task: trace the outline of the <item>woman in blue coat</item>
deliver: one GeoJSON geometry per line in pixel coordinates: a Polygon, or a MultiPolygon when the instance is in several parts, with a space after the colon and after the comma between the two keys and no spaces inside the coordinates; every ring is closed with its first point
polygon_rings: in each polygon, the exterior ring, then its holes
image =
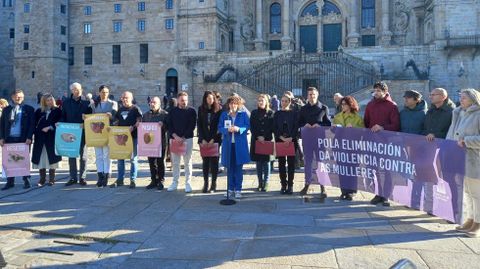
{"type": "Polygon", "coordinates": [[[229,196],[233,196],[237,199],[241,198],[241,194],[243,178],[243,164],[250,162],[247,138],[247,132],[250,127],[249,116],[241,109],[243,105],[240,96],[232,96],[227,99],[227,111],[222,112],[219,122],[218,129],[222,136],[223,144],[222,142],[221,162],[223,166],[227,168],[228,191],[229,196]]]}

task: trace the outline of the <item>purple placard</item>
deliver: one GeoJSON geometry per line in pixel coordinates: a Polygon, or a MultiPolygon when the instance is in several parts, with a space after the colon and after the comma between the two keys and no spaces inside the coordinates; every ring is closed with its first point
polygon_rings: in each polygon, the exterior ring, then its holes
{"type": "Polygon", "coordinates": [[[428,142],[424,136],[386,131],[374,133],[368,129],[358,128],[322,128],[302,128],[302,142],[305,159],[305,178],[322,184],[340,187],[345,189],[360,190],[377,194],[413,208],[422,210],[450,221],[460,222],[462,213],[463,183],[465,164],[465,151],[457,145],[456,141],[437,139],[433,142],[428,142]]]}

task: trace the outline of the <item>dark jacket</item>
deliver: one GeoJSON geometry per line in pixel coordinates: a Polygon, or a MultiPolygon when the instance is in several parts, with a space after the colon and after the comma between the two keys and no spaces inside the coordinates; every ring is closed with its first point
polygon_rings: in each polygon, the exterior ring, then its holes
{"type": "Polygon", "coordinates": [[[432,104],[427,112],[423,127],[422,133],[423,135],[434,134],[435,138],[440,138],[445,139],[452,121],[452,113],[456,106],[450,99],[446,99],[443,105],[439,108],[432,104]]]}
{"type": "Polygon", "coordinates": [[[198,139],[198,144],[202,144],[202,140],[206,140],[208,143],[212,138],[215,143],[221,143],[221,135],[218,130],[218,125],[220,117],[222,110],[215,112],[212,110],[207,110],[199,106],[198,111],[197,125],[198,139]]]}
{"type": "Polygon", "coordinates": [[[62,157],[55,154],[55,136],[56,124],[60,119],[62,114],[61,109],[57,108],[51,109],[51,111],[47,119],[46,116],[46,112],[42,112],[41,109],[37,109],[35,113],[35,139],[33,144],[32,159],[32,163],[39,164],[43,147],[45,146],[46,150],[48,156],[49,164],[54,164],[60,162],[62,159],[62,157]],[[46,127],[50,127],[53,128],[46,133],[41,130],[46,127]]]}
{"type": "Polygon", "coordinates": [[[383,99],[375,99],[375,98],[368,103],[365,111],[364,118],[365,128],[371,128],[377,124],[381,126],[386,130],[391,131],[400,131],[400,118],[398,108],[395,102],[394,103],[389,94],[383,99]]]}
{"type": "MultiPolygon", "coordinates": [[[[143,113],[142,122],[161,122],[163,123],[162,130],[162,151],[164,151],[166,147],[167,136],[166,136],[168,128],[167,120],[168,118],[168,112],[162,109],[158,110],[160,111],[155,112],[151,110],[150,110],[144,114],[143,113]]],[[[164,155],[163,153],[162,156],[164,155]]]]}
{"type": "MultiPolygon", "coordinates": [[[[33,135],[35,126],[35,119],[34,108],[26,104],[22,104],[21,133],[20,137],[20,141],[25,141],[28,139],[32,140],[33,135]]],[[[6,140],[4,141],[8,143],[8,139],[10,134],[10,128],[12,123],[10,120],[10,114],[14,107],[10,105],[3,109],[1,118],[0,119],[0,139],[6,140]]]]}
{"type": "Polygon", "coordinates": [[[92,113],[92,109],[90,105],[90,102],[82,99],[76,100],[72,98],[65,99],[65,101],[62,105],[62,116],[60,121],[62,122],[73,123],[83,123],[84,121],[82,117],[82,114],[90,114],[92,113]]]}
{"type": "Polygon", "coordinates": [[[274,112],[275,111],[271,110],[256,109],[251,112],[250,119],[251,140],[250,151],[251,161],[268,161],[273,160],[273,155],[263,155],[255,154],[255,142],[259,136],[263,136],[266,141],[273,141],[273,122],[274,112]]]}
{"type": "Polygon", "coordinates": [[[168,129],[169,138],[173,138],[172,135],[174,133],[180,137],[183,137],[187,139],[193,138],[194,134],[194,130],[196,126],[197,116],[196,111],[192,107],[188,107],[184,109],[177,107],[173,107],[169,113],[168,120],[168,125],[169,131],[168,129]]]}
{"type": "Polygon", "coordinates": [[[416,106],[415,108],[411,109],[405,106],[400,113],[400,131],[405,133],[418,134],[422,134],[424,122],[428,108],[427,103],[422,99],[416,106]]]}
{"type": "Polygon", "coordinates": [[[274,115],[274,120],[273,118],[274,126],[274,133],[276,142],[283,142],[280,140],[280,136],[287,138],[291,137],[295,141],[297,140],[298,132],[298,124],[296,112],[292,110],[285,111],[283,110],[278,110],[274,115]]]}
{"type": "Polygon", "coordinates": [[[329,118],[329,108],[318,101],[317,104],[312,105],[308,102],[300,109],[299,118],[299,127],[304,127],[307,123],[311,125],[318,123],[321,126],[331,126],[331,122],[329,118]]]}

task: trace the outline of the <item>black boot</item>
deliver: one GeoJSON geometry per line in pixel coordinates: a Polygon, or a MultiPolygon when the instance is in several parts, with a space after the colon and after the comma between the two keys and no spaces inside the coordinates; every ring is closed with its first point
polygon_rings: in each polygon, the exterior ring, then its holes
{"type": "Polygon", "coordinates": [[[31,186],[30,182],[30,178],[29,176],[25,176],[24,178],[23,176],[24,184],[23,188],[25,189],[29,189],[31,186]]]}
{"type": "Polygon", "coordinates": [[[209,192],[213,193],[216,192],[216,186],[217,188],[216,183],[216,179],[212,179],[212,181],[209,192]]]}
{"type": "Polygon", "coordinates": [[[3,188],[0,190],[7,190],[14,187],[14,178],[7,178],[7,182],[3,188]]]}
{"type": "Polygon", "coordinates": [[[307,194],[309,189],[310,184],[305,184],[304,188],[300,191],[300,195],[302,195],[302,196],[307,194]]]}
{"type": "Polygon", "coordinates": [[[263,185],[263,181],[259,179],[258,182],[258,186],[257,190],[260,191],[262,191],[263,185]]]}
{"type": "Polygon", "coordinates": [[[326,195],[325,187],[322,185],[320,185],[321,189],[321,195],[320,193],[321,198],[327,198],[327,193],[326,195]]]}
{"type": "Polygon", "coordinates": [[[106,187],[108,185],[109,175],[111,174],[107,173],[104,173],[103,181],[102,183],[102,187],[106,187]]]}
{"type": "Polygon", "coordinates": [[[103,172],[99,172],[97,173],[98,177],[96,185],[98,187],[102,187],[103,182],[104,178],[104,174],[103,172]]]}
{"type": "Polygon", "coordinates": [[[157,187],[158,190],[163,190],[164,188],[164,183],[163,185],[164,179],[159,179],[157,187]]]}
{"type": "Polygon", "coordinates": [[[56,170],[54,169],[49,169],[49,180],[48,184],[49,186],[53,186],[55,183],[55,174],[56,170]]]}
{"type": "Polygon", "coordinates": [[[38,184],[36,184],[40,187],[45,185],[44,184],[46,183],[46,169],[39,169],[39,173],[40,177],[38,184]]]}
{"type": "Polygon", "coordinates": [[[289,184],[286,191],[286,194],[291,195],[293,194],[293,184],[289,184]]]}
{"type": "Polygon", "coordinates": [[[208,184],[209,186],[208,182],[208,178],[206,179],[204,179],[204,184],[202,189],[202,193],[207,193],[208,191],[208,184]]]}
{"type": "Polygon", "coordinates": [[[146,189],[152,189],[157,187],[157,181],[155,177],[152,177],[151,180],[150,184],[146,186],[146,189]]]}
{"type": "Polygon", "coordinates": [[[287,185],[287,181],[286,180],[285,175],[280,174],[281,188],[281,189],[280,193],[282,194],[286,194],[287,185]]]}

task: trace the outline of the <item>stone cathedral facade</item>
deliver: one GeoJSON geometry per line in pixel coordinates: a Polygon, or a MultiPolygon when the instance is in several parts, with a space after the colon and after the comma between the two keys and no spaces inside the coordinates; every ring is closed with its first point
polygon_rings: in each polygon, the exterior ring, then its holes
{"type": "MultiPolygon", "coordinates": [[[[258,82],[277,91],[321,83],[322,77],[315,78],[316,74],[338,73],[335,81],[346,79],[357,69],[371,66],[376,78],[398,81],[424,81],[428,87],[445,87],[451,94],[464,87],[480,88],[480,1],[476,0],[144,0],[0,0],[0,94],[4,96],[14,88],[21,88],[33,95],[40,90],[53,92],[58,96],[67,90],[70,83],[77,81],[82,83],[87,92],[93,92],[102,84],[109,85],[117,97],[122,90],[132,89],[137,96],[173,94],[182,89],[192,93],[198,106],[203,89],[225,90],[231,84],[238,85],[252,77],[258,82]],[[304,61],[311,55],[328,55],[342,53],[342,66],[349,65],[350,71],[343,71],[320,64],[310,70],[299,68],[297,59],[304,61]],[[290,67],[288,76],[274,68],[288,62],[290,67]],[[257,75],[270,73],[280,74],[274,81],[257,75]]],[[[260,91],[254,86],[245,85],[252,91],[260,91]]],[[[359,89],[352,87],[347,94],[359,89]]],[[[336,86],[338,91],[343,91],[342,86],[336,86]]],[[[318,56],[319,62],[326,62],[318,56]]]]}

